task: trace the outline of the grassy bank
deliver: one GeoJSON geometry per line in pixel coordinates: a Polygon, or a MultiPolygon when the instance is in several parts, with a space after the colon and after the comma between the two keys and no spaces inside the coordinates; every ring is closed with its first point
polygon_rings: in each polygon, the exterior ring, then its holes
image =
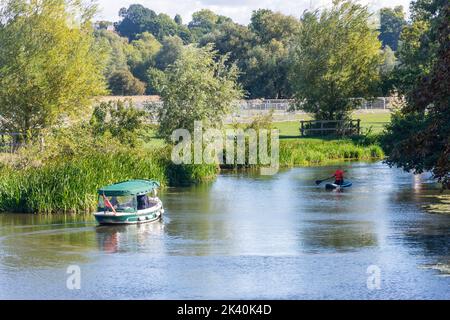
{"type": "Polygon", "coordinates": [[[360,144],[350,139],[331,140],[317,139],[288,139],[280,141],[280,166],[285,167],[320,165],[335,161],[358,160],[365,160],[380,159],[384,157],[384,153],[380,146],[376,144],[360,144]]]}
{"type": "MultiPolygon", "coordinates": [[[[154,179],[160,181],[163,187],[192,184],[215,178],[219,169],[214,165],[189,165],[175,166],[171,160],[171,148],[149,131],[144,144],[138,147],[114,147],[114,140],[100,140],[96,137],[84,136],[71,130],[69,136],[62,135],[54,142],[55,148],[49,139],[45,154],[38,153],[38,146],[20,154],[14,160],[14,155],[0,158],[0,212],[58,213],[63,212],[91,212],[95,209],[97,201],[97,189],[109,184],[132,179],[154,179]],[[21,167],[10,165],[22,162],[27,163],[21,167]]],[[[384,155],[382,149],[371,139],[320,139],[292,137],[282,137],[280,144],[280,167],[287,167],[321,165],[336,161],[381,159],[384,155]]],[[[289,135],[289,131],[285,127],[280,134],[289,135]]],[[[294,123],[297,131],[299,123],[294,123]]],[[[294,124],[287,124],[294,129],[294,124]]]]}
{"type": "MultiPolygon", "coordinates": [[[[354,119],[361,119],[361,126],[363,133],[370,131],[373,133],[381,133],[385,125],[391,121],[391,114],[387,112],[381,112],[377,113],[354,113],[352,117],[354,119]]],[[[296,138],[300,137],[300,121],[288,121],[286,122],[274,122],[274,127],[280,130],[280,138],[296,138]]],[[[301,120],[312,120],[312,117],[309,115],[304,115],[301,120]]]]}
{"type": "Polygon", "coordinates": [[[68,159],[55,159],[35,168],[31,167],[19,170],[5,165],[0,168],[0,211],[7,212],[49,213],[64,212],[91,212],[95,209],[97,201],[97,190],[102,186],[131,179],[154,179],[160,181],[163,186],[198,182],[215,177],[218,169],[214,166],[173,166],[170,160],[168,151],[161,149],[151,153],[134,151],[111,153],[94,153],[87,156],[81,156],[68,159]]]}
{"type": "MultiPolygon", "coordinates": [[[[69,213],[92,212],[96,208],[97,198],[96,191],[102,186],[131,179],[154,179],[160,181],[163,186],[171,186],[191,184],[208,180],[215,178],[219,169],[213,165],[189,165],[175,166],[170,159],[170,148],[162,148],[129,150],[109,153],[95,152],[88,155],[79,155],[69,158],[55,158],[37,167],[30,167],[22,169],[13,168],[7,165],[0,165],[0,212],[57,213],[61,212],[69,213]]],[[[286,167],[320,165],[333,161],[354,160],[366,160],[384,157],[383,150],[376,144],[363,145],[350,140],[296,139],[285,139],[280,142],[280,167],[286,167]]]]}

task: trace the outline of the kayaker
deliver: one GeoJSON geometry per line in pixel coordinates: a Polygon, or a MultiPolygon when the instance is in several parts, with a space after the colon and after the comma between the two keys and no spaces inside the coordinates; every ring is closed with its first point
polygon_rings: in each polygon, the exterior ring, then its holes
{"type": "Polygon", "coordinates": [[[334,175],[335,180],[335,184],[340,186],[344,184],[344,171],[340,168],[338,169],[337,169],[334,175]]]}

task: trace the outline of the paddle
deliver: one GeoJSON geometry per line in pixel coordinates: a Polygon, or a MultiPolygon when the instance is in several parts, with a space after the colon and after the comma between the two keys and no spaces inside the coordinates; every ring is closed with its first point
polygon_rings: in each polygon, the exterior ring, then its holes
{"type": "Polygon", "coordinates": [[[319,185],[324,182],[333,178],[335,177],[333,176],[326,179],[320,180],[318,180],[316,182],[316,184],[319,185]]]}

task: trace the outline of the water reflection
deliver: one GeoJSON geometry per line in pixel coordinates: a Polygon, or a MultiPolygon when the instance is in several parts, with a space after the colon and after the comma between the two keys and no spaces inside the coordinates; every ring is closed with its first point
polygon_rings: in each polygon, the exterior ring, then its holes
{"type": "Polygon", "coordinates": [[[136,225],[104,226],[99,226],[95,228],[95,233],[98,246],[100,250],[107,253],[130,252],[143,252],[164,253],[164,247],[163,243],[164,239],[164,224],[160,222],[146,224],[136,225]]]}
{"type": "Polygon", "coordinates": [[[56,266],[67,265],[71,263],[87,262],[90,259],[84,254],[91,249],[94,242],[93,223],[85,220],[81,217],[63,216],[8,215],[0,214],[0,265],[18,268],[22,268],[56,266]]]}
{"type": "Polygon", "coordinates": [[[86,282],[80,295],[84,298],[232,298],[374,298],[450,298],[449,279],[438,278],[439,270],[448,270],[450,251],[450,215],[427,214],[426,207],[441,196],[437,186],[426,176],[416,177],[381,164],[352,163],[347,166],[347,178],[353,182],[353,187],[341,193],[329,192],[314,183],[317,179],[331,175],[337,167],[299,168],[282,171],[273,177],[261,177],[252,173],[225,173],[212,183],[183,188],[169,188],[161,194],[167,212],[161,223],[124,226],[97,226],[92,216],[62,216],[0,215],[0,297],[25,297],[50,298],[74,297],[64,287],[67,264],[81,265],[86,282]],[[366,268],[373,264],[379,265],[383,272],[383,290],[376,293],[368,292],[366,286],[366,268]],[[32,291],[37,286],[41,291],[32,291]]]}
{"type": "Polygon", "coordinates": [[[342,251],[358,249],[366,247],[378,246],[378,240],[374,223],[367,221],[348,221],[334,220],[332,221],[325,221],[309,223],[302,231],[301,235],[302,241],[302,245],[310,251],[320,251],[330,249],[338,251],[342,251]]]}

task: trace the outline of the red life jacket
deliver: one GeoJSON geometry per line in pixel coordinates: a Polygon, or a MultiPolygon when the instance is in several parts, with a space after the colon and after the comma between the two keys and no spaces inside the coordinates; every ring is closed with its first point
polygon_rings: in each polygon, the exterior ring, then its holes
{"type": "Polygon", "coordinates": [[[343,181],[344,179],[344,171],[340,170],[337,170],[335,173],[335,177],[336,181],[343,181]]]}

